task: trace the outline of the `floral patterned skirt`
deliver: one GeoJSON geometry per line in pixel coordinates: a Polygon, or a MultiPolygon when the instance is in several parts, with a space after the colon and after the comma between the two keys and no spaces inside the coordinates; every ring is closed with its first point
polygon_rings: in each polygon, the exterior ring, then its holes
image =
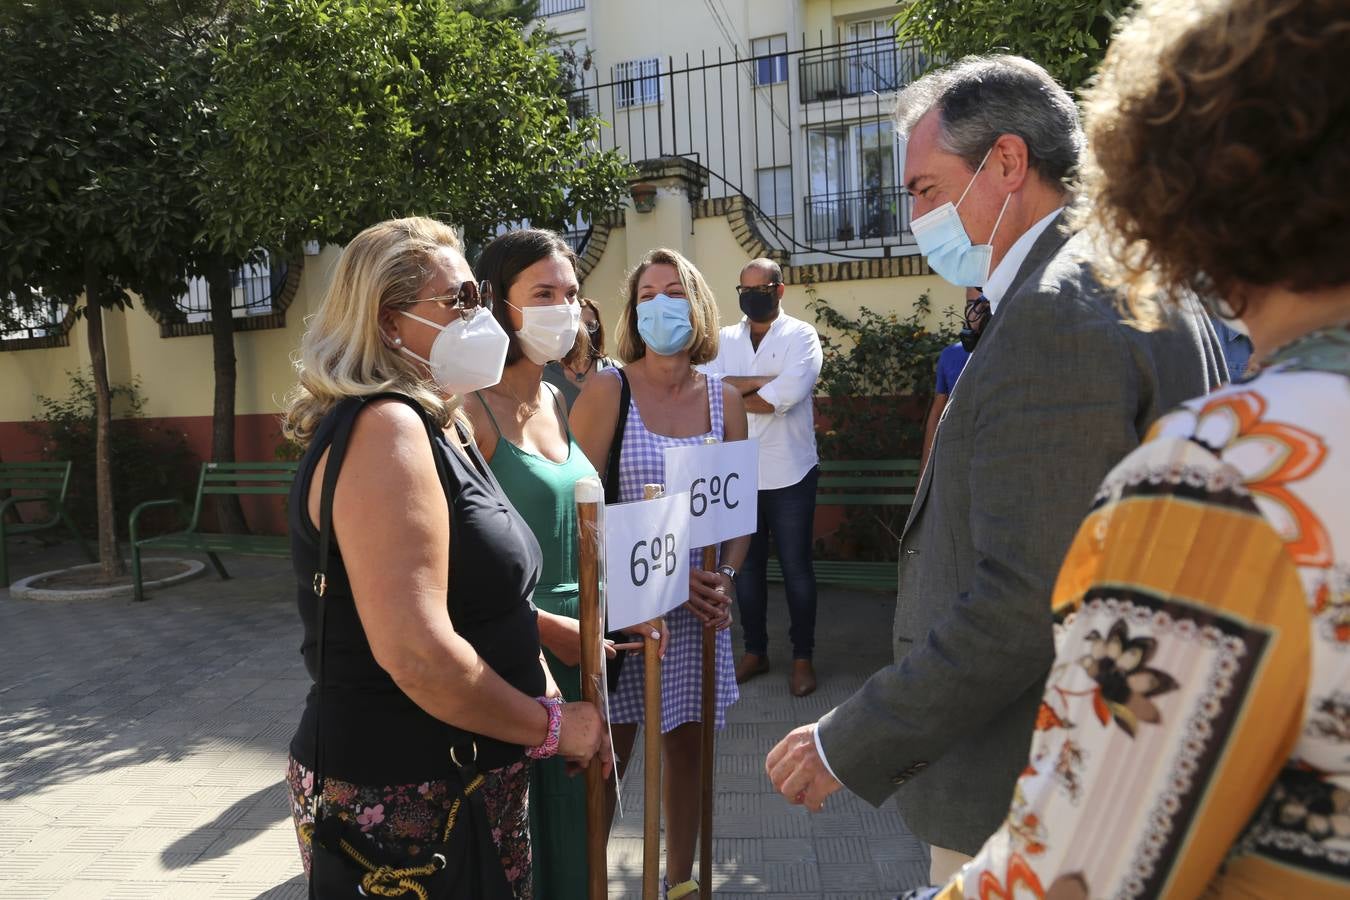
{"type": "MultiPolygon", "coordinates": [[[[443,829],[450,808],[458,793],[459,783],[446,780],[391,786],[366,786],[326,777],[324,785],[324,804],[332,813],[348,812],[376,847],[402,846],[422,840],[435,840],[443,829]]],[[[505,874],[517,900],[532,900],[532,887],[528,811],[529,769],[525,761],[482,773],[485,781],[480,789],[505,874]]],[[[314,822],[313,773],[293,758],[289,759],[287,775],[293,820],[298,832],[301,825],[314,822]]],[[[307,877],[311,866],[310,848],[299,840],[303,865],[307,877]]]]}

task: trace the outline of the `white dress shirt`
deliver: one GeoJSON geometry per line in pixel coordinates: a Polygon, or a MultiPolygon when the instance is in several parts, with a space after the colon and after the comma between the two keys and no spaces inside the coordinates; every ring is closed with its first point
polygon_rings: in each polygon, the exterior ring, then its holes
{"type": "Polygon", "coordinates": [[[1041,219],[1017,239],[1004,257],[987,278],[983,286],[983,293],[990,305],[991,315],[996,314],[999,305],[1012,281],[1022,266],[1033,245],[1054,219],[1058,215],[1064,210],[1062,206],[1041,219]]]}
{"type": "Polygon", "coordinates": [[[813,395],[823,358],[819,337],[813,326],[781,311],[755,349],[752,341],[748,318],[720,330],[718,357],[701,368],[707,373],[725,376],[748,376],[771,375],[776,377],[758,390],[759,397],[774,407],[774,413],[748,413],[748,436],[759,440],[759,490],[784,488],[799,483],[818,462],[814,428],[813,395]]]}

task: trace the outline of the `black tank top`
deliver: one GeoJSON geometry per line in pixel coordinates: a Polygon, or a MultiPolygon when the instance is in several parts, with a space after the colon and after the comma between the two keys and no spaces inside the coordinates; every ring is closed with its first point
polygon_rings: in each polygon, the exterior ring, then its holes
{"type": "MultiPolygon", "coordinates": [[[[311,588],[318,561],[318,532],[308,514],[309,487],[317,464],[330,443],[340,419],[357,415],[365,403],[351,398],[338,404],[320,424],[299,466],[289,499],[288,512],[293,564],[297,579],[297,603],[304,630],[301,652],[311,677],[316,680],[317,602],[328,603],[323,714],[324,776],[359,784],[407,784],[448,777],[448,749],[471,736],[429,715],[404,694],[376,661],[357,615],[339,545],[330,548],[325,599],[319,602],[311,588]]],[[[524,693],[537,697],[545,691],[535,610],[531,598],[541,570],[542,552],[531,531],[506,498],[472,440],[464,441],[470,460],[451,446],[439,429],[433,427],[435,450],[449,463],[440,475],[450,509],[451,529],[448,610],[455,628],[499,676],[524,693]]],[[[293,757],[313,769],[317,685],[311,687],[301,721],[290,745],[293,757]]],[[[476,735],[479,768],[484,771],[522,759],[524,748],[476,735]]],[[[425,412],[410,398],[389,394],[415,408],[425,420],[425,412]]]]}

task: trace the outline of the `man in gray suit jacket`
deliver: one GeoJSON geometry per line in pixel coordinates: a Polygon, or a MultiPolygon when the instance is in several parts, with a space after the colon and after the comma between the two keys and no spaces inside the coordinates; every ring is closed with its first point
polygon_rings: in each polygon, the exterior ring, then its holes
{"type": "Polygon", "coordinates": [[[900,543],[901,572],[894,636],[894,664],[873,675],[858,692],[819,721],[790,732],[767,757],[769,776],[788,800],[815,810],[841,785],[876,806],[894,793],[906,824],[933,847],[932,878],[941,884],[1001,823],[1027,756],[1043,684],[1053,657],[1050,597],[1061,560],[1101,481],[1111,467],[1140,443],[1152,421],[1177,403],[1221,384],[1222,358],[1213,331],[1198,306],[1149,334],[1123,323],[1114,295],[1099,284],[1090,267],[1093,249],[1086,234],[1071,236],[1064,223],[1065,186],[1083,142],[1074,101],[1041,68],[1021,57],[967,58],[919,80],[901,94],[896,129],[908,137],[904,179],[915,200],[914,232],[934,271],[961,286],[981,284],[993,312],[945,410],[900,543]]]}

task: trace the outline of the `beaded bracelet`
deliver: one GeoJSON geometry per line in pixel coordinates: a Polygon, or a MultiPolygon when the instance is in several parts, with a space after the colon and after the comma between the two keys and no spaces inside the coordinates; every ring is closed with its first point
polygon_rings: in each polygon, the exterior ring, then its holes
{"type": "Polygon", "coordinates": [[[548,726],[545,740],[536,747],[530,748],[525,751],[527,757],[538,760],[545,759],[555,756],[559,750],[563,700],[559,698],[541,697],[534,698],[548,711],[548,726]]]}

